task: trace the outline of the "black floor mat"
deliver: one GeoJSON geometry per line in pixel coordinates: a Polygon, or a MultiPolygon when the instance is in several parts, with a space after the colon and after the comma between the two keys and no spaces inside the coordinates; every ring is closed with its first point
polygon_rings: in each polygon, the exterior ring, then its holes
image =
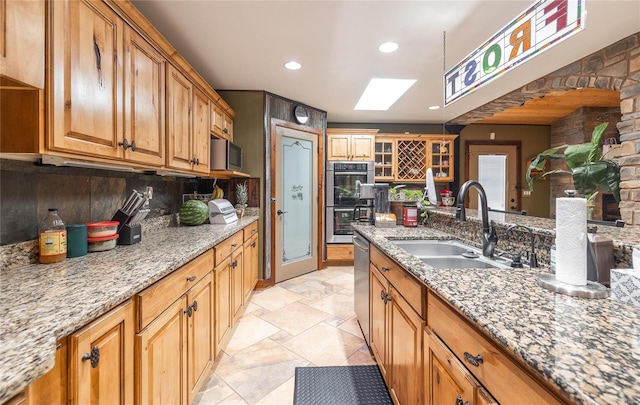
{"type": "Polygon", "coordinates": [[[392,404],[387,388],[377,366],[344,366],[322,367],[296,367],[295,374],[294,405],[388,405],[392,404]]]}

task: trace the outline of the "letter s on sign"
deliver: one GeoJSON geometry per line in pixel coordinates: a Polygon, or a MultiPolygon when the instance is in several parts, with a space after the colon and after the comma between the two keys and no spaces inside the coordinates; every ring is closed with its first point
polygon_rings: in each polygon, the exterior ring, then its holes
{"type": "Polygon", "coordinates": [[[466,65],[465,70],[465,75],[464,82],[466,86],[469,86],[475,82],[477,78],[477,74],[476,70],[477,66],[477,62],[474,60],[472,60],[466,65]]]}

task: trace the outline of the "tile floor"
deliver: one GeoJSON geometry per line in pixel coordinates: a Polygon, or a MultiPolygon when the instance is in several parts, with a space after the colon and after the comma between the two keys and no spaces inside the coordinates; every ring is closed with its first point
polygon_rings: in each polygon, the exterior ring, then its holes
{"type": "Polygon", "coordinates": [[[194,401],[194,405],[232,404],[285,405],[293,403],[294,379],[295,367],[304,366],[361,365],[376,364],[369,352],[355,317],[353,301],[353,266],[331,267],[291,279],[264,290],[254,292],[244,314],[240,320],[232,337],[194,401]]]}

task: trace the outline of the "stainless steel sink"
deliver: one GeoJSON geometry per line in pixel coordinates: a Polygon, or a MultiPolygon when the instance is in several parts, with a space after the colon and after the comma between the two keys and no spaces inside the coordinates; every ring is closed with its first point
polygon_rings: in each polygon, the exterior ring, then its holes
{"type": "Polygon", "coordinates": [[[472,248],[459,242],[452,240],[397,240],[392,242],[396,245],[409,253],[419,257],[422,256],[443,256],[460,255],[469,251],[475,251],[472,248]]]}
{"type": "Polygon", "coordinates": [[[392,240],[391,242],[400,248],[415,256],[431,267],[441,269],[474,269],[497,268],[510,268],[511,261],[503,258],[498,257],[490,258],[482,256],[482,250],[468,245],[455,240],[392,240]]]}
{"type": "Polygon", "coordinates": [[[440,256],[436,257],[419,257],[423,262],[432,267],[440,269],[475,269],[498,268],[509,268],[508,261],[503,262],[482,257],[476,258],[469,258],[458,256],[440,256]]]}

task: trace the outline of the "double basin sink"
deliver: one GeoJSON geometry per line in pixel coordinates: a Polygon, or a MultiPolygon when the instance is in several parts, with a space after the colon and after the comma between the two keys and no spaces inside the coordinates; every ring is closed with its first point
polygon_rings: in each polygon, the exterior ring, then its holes
{"type": "Polygon", "coordinates": [[[431,267],[441,269],[474,269],[497,268],[510,268],[511,261],[507,259],[499,257],[490,258],[483,256],[481,250],[464,244],[455,240],[391,240],[396,246],[415,256],[431,267]]]}

